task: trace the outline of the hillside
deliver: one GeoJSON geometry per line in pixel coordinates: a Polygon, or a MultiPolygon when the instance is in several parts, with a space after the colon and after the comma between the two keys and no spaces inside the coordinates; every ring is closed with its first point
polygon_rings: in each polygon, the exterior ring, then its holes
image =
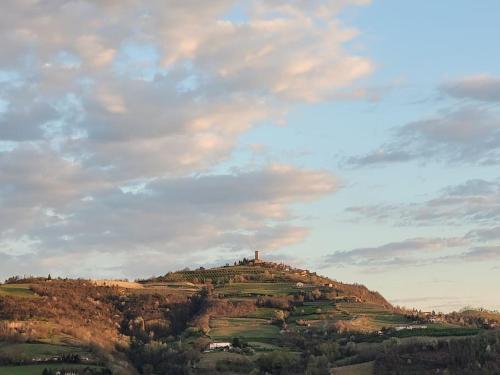
{"type": "Polygon", "coordinates": [[[480,346],[486,340],[489,344],[489,356],[477,357],[481,366],[499,366],[500,337],[494,327],[500,320],[499,313],[467,310],[449,315],[437,314],[431,316],[417,311],[394,308],[378,293],[356,284],[345,284],[306,270],[293,268],[287,265],[243,259],[231,266],[171,272],[163,276],[134,282],[106,280],[78,280],[35,278],[26,279],[12,278],[0,287],[0,374],[49,374],[65,368],[79,374],[232,374],[236,373],[319,374],[340,371],[373,371],[391,373],[393,368],[408,368],[408,363],[397,362],[392,356],[402,355],[414,360],[422,371],[451,368],[456,365],[453,354],[469,346],[480,346]]]}
{"type": "Polygon", "coordinates": [[[308,270],[294,268],[285,264],[261,261],[256,263],[252,260],[243,259],[233,265],[208,269],[201,268],[194,270],[186,270],[168,273],[164,276],[143,281],[143,283],[158,282],[189,282],[197,284],[212,284],[220,295],[229,296],[233,294],[240,295],[245,293],[251,296],[271,294],[278,295],[282,294],[287,295],[301,294],[319,287],[323,293],[328,293],[330,299],[344,300],[349,299],[377,304],[388,308],[392,306],[377,292],[368,290],[365,286],[357,284],[345,284],[308,270]],[[279,284],[285,289],[274,288],[269,291],[253,288],[258,283],[279,284]],[[297,288],[297,283],[304,284],[302,288],[297,288]],[[237,286],[244,287],[236,291],[237,286]]]}

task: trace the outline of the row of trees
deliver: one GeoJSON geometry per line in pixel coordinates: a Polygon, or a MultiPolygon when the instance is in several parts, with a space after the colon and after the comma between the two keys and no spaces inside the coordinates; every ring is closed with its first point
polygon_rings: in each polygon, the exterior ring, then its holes
{"type": "Polygon", "coordinates": [[[416,342],[404,345],[403,344],[387,347],[385,352],[376,361],[376,373],[391,373],[398,374],[409,373],[434,374],[438,371],[442,372],[466,374],[500,374],[500,331],[486,331],[478,335],[465,338],[446,339],[429,342],[416,342]]]}

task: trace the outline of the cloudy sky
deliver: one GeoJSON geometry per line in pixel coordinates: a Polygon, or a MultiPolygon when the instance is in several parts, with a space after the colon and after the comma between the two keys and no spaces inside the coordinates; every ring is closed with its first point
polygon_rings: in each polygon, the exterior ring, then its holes
{"type": "Polygon", "coordinates": [[[265,258],[314,269],[338,280],[363,283],[385,295],[394,304],[448,311],[469,305],[500,309],[500,54],[495,46],[500,32],[500,5],[496,0],[472,1],[462,0],[411,2],[395,0],[185,0],[179,1],[5,0],[0,3],[0,279],[16,274],[45,274],[93,277],[146,277],[181,268],[222,264],[262,250],[265,258]]]}

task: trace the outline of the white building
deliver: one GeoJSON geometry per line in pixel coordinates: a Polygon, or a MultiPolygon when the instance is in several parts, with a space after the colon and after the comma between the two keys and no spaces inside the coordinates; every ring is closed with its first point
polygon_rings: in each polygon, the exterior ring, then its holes
{"type": "Polygon", "coordinates": [[[208,347],[208,350],[227,349],[230,349],[232,346],[232,344],[228,342],[216,342],[214,343],[210,343],[208,347]]]}

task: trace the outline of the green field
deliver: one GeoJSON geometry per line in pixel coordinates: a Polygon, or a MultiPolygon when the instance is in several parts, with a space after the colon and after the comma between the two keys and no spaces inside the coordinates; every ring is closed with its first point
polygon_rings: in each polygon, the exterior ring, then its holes
{"type": "Polygon", "coordinates": [[[245,314],[239,317],[250,318],[265,319],[269,320],[274,318],[276,309],[274,308],[261,307],[254,310],[256,311],[249,312],[245,314]]]}
{"type": "Polygon", "coordinates": [[[199,281],[207,279],[210,279],[214,281],[238,275],[255,275],[264,273],[267,269],[256,266],[232,266],[230,267],[221,267],[202,270],[200,269],[188,271],[179,271],[171,274],[167,274],[163,279],[167,281],[199,281]]]}
{"type": "Polygon", "coordinates": [[[299,320],[304,320],[313,323],[314,321],[327,320],[333,321],[342,320],[349,320],[351,317],[347,314],[342,312],[337,309],[335,303],[330,301],[319,301],[317,302],[307,302],[302,306],[297,306],[296,310],[288,317],[287,321],[290,323],[294,323],[299,320]]]}
{"type": "Polygon", "coordinates": [[[210,337],[215,340],[229,340],[234,337],[240,337],[249,341],[266,342],[276,338],[280,330],[277,326],[269,324],[268,322],[262,319],[248,318],[216,318],[211,320],[210,324],[212,328],[210,332],[210,337]]]}
{"type": "Polygon", "coordinates": [[[7,355],[11,357],[21,358],[29,360],[33,359],[35,357],[42,358],[67,354],[77,354],[83,357],[86,357],[94,359],[92,354],[84,349],[79,347],[63,345],[56,345],[44,343],[0,343],[0,351],[3,355],[7,355]]]}
{"type": "Polygon", "coordinates": [[[27,297],[35,297],[36,295],[30,288],[30,284],[4,284],[0,285],[0,296],[4,295],[4,296],[27,297]]]}
{"type": "Polygon", "coordinates": [[[336,309],[335,303],[328,301],[321,301],[317,302],[305,302],[303,306],[297,306],[295,311],[291,315],[306,318],[310,315],[319,314],[330,314],[341,315],[341,312],[336,309]]]}
{"type": "Polygon", "coordinates": [[[233,296],[250,295],[257,296],[261,295],[274,296],[284,296],[296,293],[300,289],[297,289],[294,283],[282,283],[260,282],[252,282],[250,283],[238,283],[228,284],[220,288],[217,288],[216,291],[227,296],[233,296]]]}
{"type": "Polygon", "coordinates": [[[229,360],[246,359],[249,357],[239,354],[221,351],[219,352],[215,351],[217,352],[203,353],[200,359],[199,368],[210,371],[215,371],[217,361],[222,360],[229,360]]]}
{"type": "Polygon", "coordinates": [[[351,365],[342,367],[334,368],[330,371],[332,375],[369,375],[374,374],[374,362],[372,361],[370,362],[366,362],[364,363],[351,365]]]}
{"type": "Polygon", "coordinates": [[[482,330],[478,328],[471,328],[461,327],[457,328],[453,327],[433,326],[428,326],[428,329],[422,329],[404,330],[398,331],[393,334],[394,337],[402,338],[419,336],[440,337],[466,336],[475,335],[479,333],[482,330]]]}
{"type": "Polygon", "coordinates": [[[368,318],[373,325],[379,329],[383,327],[390,327],[408,323],[407,319],[402,315],[393,313],[378,305],[366,303],[349,303],[343,302],[337,304],[337,308],[339,311],[347,313],[353,317],[358,317],[362,316],[368,318]]]}
{"type": "Polygon", "coordinates": [[[14,366],[0,366],[0,375],[41,375],[45,368],[56,369],[64,368],[67,369],[81,370],[87,368],[94,368],[98,369],[103,367],[95,366],[84,365],[74,364],[66,364],[63,363],[59,364],[50,364],[36,365],[14,366]]]}

